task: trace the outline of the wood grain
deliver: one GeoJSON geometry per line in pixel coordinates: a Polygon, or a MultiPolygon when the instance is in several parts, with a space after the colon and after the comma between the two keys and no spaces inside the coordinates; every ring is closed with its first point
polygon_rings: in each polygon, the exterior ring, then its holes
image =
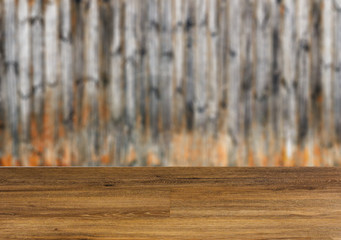
{"type": "Polygon", "coordinates": [[[341,50],[341,0],[163,0],[1,0],[0,8],[0,166],[7,166],[341,166],[341,50]]]}
{"type": "Polygon", "coordinates": [[[101,168],[0,168],[0,239],[164,239],[341,239],[341,168],[101,168]]]}

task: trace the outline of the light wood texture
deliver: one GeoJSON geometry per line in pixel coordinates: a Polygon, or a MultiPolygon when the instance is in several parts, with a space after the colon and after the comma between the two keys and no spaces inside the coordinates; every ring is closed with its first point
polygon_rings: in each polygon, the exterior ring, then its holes
{"type": "Polygon", "coordinates": [[[341,168],[0,168],[0,239],[144,239],[310,239],[341,239],[341,168]]]}

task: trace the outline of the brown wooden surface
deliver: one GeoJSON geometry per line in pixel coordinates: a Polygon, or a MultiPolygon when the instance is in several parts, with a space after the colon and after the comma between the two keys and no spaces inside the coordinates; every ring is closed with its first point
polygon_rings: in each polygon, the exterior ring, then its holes
{"type": "Polygon", "coordinates": [[[142,240],[153,239],[341,239],[341,168],[0,168],[0,239],[138,239],[142,240]]]}

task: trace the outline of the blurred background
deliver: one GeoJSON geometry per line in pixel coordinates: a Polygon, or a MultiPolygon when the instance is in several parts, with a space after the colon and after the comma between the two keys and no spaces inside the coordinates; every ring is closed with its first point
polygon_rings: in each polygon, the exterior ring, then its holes
{"type": "Polygon", "coordinates": [[[71,0],[0,0],[0,165],[5,166],[341,166],[341,0],[71,0]]]}

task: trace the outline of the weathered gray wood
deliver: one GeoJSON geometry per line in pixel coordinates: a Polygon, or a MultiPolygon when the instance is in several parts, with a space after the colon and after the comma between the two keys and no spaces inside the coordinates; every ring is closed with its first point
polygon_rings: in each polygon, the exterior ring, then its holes
{"type": "Polygon", "coordinates": [[[148,104],[147,100],[148,92],[148,72],[147,43],[148,21],[148,4],[145,3],[145,1],[139,1],[138,7],[139,11],[137,11],[137,22],[136,31],[138,46],[137,74],[136,79],[137,79],[136,86],[137,95],[136,100],[136,105],[138,109],[138,114],[137,119],[139,124],[138,126],[143,133],[148,129],[147,127],[148,111],[147,113],[148,108],[147,104],[148,104]]]}
{"type": "Polygon", "coordinates": [[[44,51],[45,83],[44,112],[44,135],[45,139],[48,143],[44,153],[44,157],[48,165],[55,165],[57,160],[57,150],[55,147],[55,142],[57,138],[58,124],[59,96],[59,75],[58,77],[59,69],[59,55],[58,36],[59,38],[58,25],[59,21],[58,14],[58,6],[56,0],[52,0],[45,3],[44,23],[44,41],[45,47],[44,51]]]}
{"type": "MultiPolygon", "coordinates": [[[[280,14],[281,8],[281,2],[276,0],[271,0],[271,37],[272,45],[271,50],[272,58],[270,91],[269,93],[270,97],[269,106],[269,121],[270,119],[269,133],[270,137],[269,138],[271,147],[270,148],[271,156],[276,156],[281,150],[281,141],[283,133],[281,113],[282,104],[280,98],[280,81],[282,78],[282,45],[280,35],[281,18],[280,14]]],[[[269,159],[268,166],[274,166],[275,164],[276,158],[274,157],[269,159]]]]}
{"type": "Polygon", "coordinates": [[[145,1],[127,0],[96,1],[38,0],[0,1],[2,8],[0,19],[0,81],[0,164],[63,165],[111,164],[134,165],[182,164],[243,165],[339,165],[341,136],[340,77],[341,59],[338,49],[341,41],[339,35],[339,0],[247,0],[243,1],[221,0],[151,0],[145,1]]]}
{"type": "Polygon", "coordinates": [[[73,75],[75,79],[75,91],[74,106],[75,106],[74,110],[76,118],[75,124],[75,128],[79,128],[83,120],[82,119],[83,100],[85,75],[85,51],[83,50],[85,45],[84,41],[85,39],[85,19],[86,21],[85,14],[85,1],[77,1],[73,4],[75,10],[74,12],[75,26],[73,30],[74,32],[73,62],[74,61],[73,75]]]}
{"type": "MultiPolygon", "coordinates": [[[[334,116],[335,132],[338,143],[340,143],[341,141],[341,55],[340,51],[335,51],[334,54],[335,54],[334,71],[334,80],[333,89],[334,99],[333,97],[334,105],[334,116]]],[[[341,1],[339,0],[334,0],[334,8],[333,8],[335,15],[335,19],[334,23],[335,29],[335,37],[334,48],[337,49],[341,49],[341,1]]]]}
{"type": "Polygon", "coordinates": [[[195,24],[194,6],[195,2],[193,0],[189,0],[187,4],[188,4],[186,11],[186,87],[186,95],[185,99],[186,109],[186,127],[189,131],[193,129],[194,117],[194,102],[195,96],[194,73],[195,75],[194,68],[194,38],[195,40],[194,31],[195,24]]]}
{"type": "Polygon", "coordinates": [[[20,0],[18,3],[17,15],[18,21],[18,29],[17,33],[18,39],[18,52],[19,84],[18,91],[20,111],[20,127],[21,131],[20,136],[21,141],[20,152],[20,158],[22,162],[22,165],[27,166],[28,164],[28,145],[29,135],[31,103],[32,90],[31,86],[30,77],[30,35],[29,8],[27,0],[20,0]]]}
{"type": "MultiPolygon", "coordinates": [[[[322,146],[326,148],[327,152],[330,148],[334,139],[333,123],[332,102],[332,79],[333,70],[332,66],[333,60],[333,33],[334,35],[333,29],[334,25],[333,24],[334,20],[333,1],[331,0],[323,0],[322,23],[322,36],[321,71],[323,94],[323,115],[322,119],[323,123],[322,136],[322,146]]],[[[329,164],[330,166],[332,161],[330,153],[324,154],[324,162],[329,164]]]]}
{"type": "MultiPolygon", "coordinates": [[[[56,92],[58,85],[59,55],[58,36],[59,38],[58,29],[58,13],[57,2],[54,0],[46,2],[45,8],[44,19],[44,27],[45,25],[44,34],[44,38],[45,50],[44,48],[45,56],[45,65],[44,63],[45,71],[45,77],[46,83],[45,85],[48,91],[56,92]]],[[[57,110],[58,103],[56,98],[52,98],[50,102],[53,110],[57,110]]]]}
{"type": "Polygon", "coordinates": [[[206,128],[207,110],[207,98],[206,93],[208,73],[207,62],[208,55],[207,42],[207,25],[208,21],[207,12],[207,0],[196,0],[195,3],[196,22],[195,49],[195,100],[194,105],[195,113],[195,122],[196,130],[202,131],[206,128]]]}
{"type": "Polygon", "coordinates": [[[308,137],[309,125],[309,96],[310,90],[309,86],[310,70],[310,61],[309,54],[311,46],[310,43],[309,20],[309,15],[310,11],[309,7],[310,5],[308,0],[299,0],[297,3],[297,22],[298,56],[298,83],[297,87],[298,95],[298,115],[299,123],[298,130],[299,128],[298,137],[301,142],[308,137]]]}
{"type": "Polygon", "coordinates": [[[311,110],[314,114],[311,115],[311,123],[310,127],[312,130],[313,138],[318,138],[314,145],[320,144],[319,139],[320,134],[321,134],[320,130],[322,119],[322,106],[321,102],[322,94],[322,84],[321,69],[322,59],[321,53],[322,35],[322,7],[321,3],[325,0],[312,0],[311,3],[311,17],[310,21],[311,41],[311,75],[310,79],[311,97],[311,110]]]}
{"type": "Polygon", "coordinates": [[[174,124],[178,131],[182,127],[184,112],[185,111],[184,104],[184,96],[185,92],[184,86],[185,78],[184,74],[185,52],[185,24],[186,26],[185,17],[185,13],[188,1],[179,0],[175,0],[174,3],[175,7],[174,8],[175,21],[174,33],[175,37],[174,58],[175,87],[174,97],[175,99],[174,106],[175,122],[174,124]]]}
{"type": "Polygon", "coordinates": [[[284,9],[285,9],[283,22],[283,32],[282,36],[283,48],[283,82],[284,88],[281,94],[282,98],[283,106],[282,111],[283,109],[283,127],[285,130],[284,134],[285,148],[285,165],[292,165],[294,160],[293,156],[295,149],[297,136],[296,113],[295,83],[296,79],[296,30],[295,26],[296,19],[295,4],[295,0],[285,0],[283,3],[284,9]]]}
{"type": "Polygon", "coordinates": [[[209,55],[207,55],[207,59],[209,68],[208,70],[207,85],[207,112],[208,122],[209,126],[208,127],[211,134],[217,131],[218,110],[219,104],[218,84],[219,80],[218,77],[219,51],[218,53],[219,48],[218,41],[219,41],[218,24],[218,0],[209,0],[208,3],[209,4],[208,9],[208,25],[209,35],[208,42],[209,48],[208,46],[209,55]]]}
{"type": "Polygon", "coordinates": [[[332,98],[329,96],[332,96],[332,78],[333,46],[333,20],[334,22],[333,13],[333,0],[324,0],[323,3],[322,20],[323,24],[322,35],[322,66],[321,64],[323,95],[323,143],[330,146],[331,136],[333,135],[332,128],[332,98]]]}
{"type": "Polygon", "coordinates": [[[236,165],[238,148],[238,144],[240,143],[240,138],[239,133],[240,129],[239,114],[239,103],[241,80],[241,59],[240,44],[241,18],[239,4],[239,0],[230,0],[229,3],[229,69],[228,102],[228,132],[231,139],[232,144],[230,147],[229,164],[232,166],[236,165]]]}
{"type": "Polygon", "coordinates": [[[161,46],[160,85],[161,102],[162,126],[163,131],[170,132],[172,125],[172,109],[173,87],[173,60],[172,37],[172,12],[171,1],[161,1],[161,46]]]}
{"type": "Polygon", "coordinates": [[[127,125],[130,131],[133,129],[135,125],[136,110],[135,101],[135,85],[137,54],[137,45],[135,32],[136,30],[136,2],[133,0],[126,1],[125,18],[125,59],[126,65],[125,63],[126,79],[125,77],[126,83],[126,103],[127,125]]]}
{"type": "MultiPolygon", "coordinates": [[[[102,80],[102,84],[100,87],[103,96],[106,96],[107,91],[107,84],[109,80],[110,70],[110,49],[112,41],[112,37],[113,23],[112,19],[113,17],[112,5],[113,1],[99,1],[99,24],[98,22],[99,30],[99,75],[102,80]]],[[[102,120],[103,123],[103,119],[102,120]]]]}
{"type": "Polygon", "coordinates": [[[86,66],[85,99],[84,110],[86,112],[87,120],[86,129],[88,133],[87,137],[88,145],[88,163],[91,164],[98,160],[98,153],[99,115],[98,97],[99,97],[99,52],[99,23],[98,6],[97,1],[93,1],[89,0],[88,5],[86,22],[85,39],[85,46],[87,47],[85,64],[86,66]]]}
{"type": "MultiPolygon", "coordinates": [[[[3,131],[3,124],[6,122],[5,115],[4,103],[5,99],[4,95],[5,91],[5,87],[4,70],[3,65],[4,67],[4,49],[3,45],[4,37],[4,32],[3,28],[4,20],[4,5],[3,1],[1,2],[0,3],[0,123],[2,127],[2,129],[0,129],[0,131],[3,131]]],[[[2,151],[2,148],[3,144],[0,144],[0,151],[2,151]]]]}
{"type": "Polygon", "coordinates": [[[122,72],[123,62],[122,55],[123,51],[123,47],[122,43],[123,43],[121,27],[122,23],[121,24],[122,18],[122,12],[123,8],[120,0],[113,0],[113,22],[114,20],[113,27],[113,36],[111,46],[111,73],[110,86],[111,92],[110,99],[111,97],[110,106],[112,117],[115,122],[122,118],[123,108],[124,108],[123,93],[122,84],[123,86],[123,70],[122,72]]]}
{"type": "Polygon", "coordinates": [[[44,69],[43,62],[44,64],[43,49],[43,19],[42,4],[42,0],[35,0],[31,8],[31,43],[31,65],[33,69],[32,77],[33,97],[33,110],[35,114],[35,118],[37,122],[38,128],[41,134],[42,129],[43,115],[42,117],[43,112],[44,82],[43,83],[44,73],[44,69]]]}
{"type": "Polygon", "coordinates": [[[159,24],[159,16],[158,12],[159,6],[159,1],[155,0],[148,0],[148,22],[149,22],[147,42],[149,66],[150,82],[149,104],[150,110],[150,124],[152,139],[156,140],[158,133],[158,125],[159,103],[159,83],[160,71],[159,67],[160,47],[159,35],[158,33],[160,25],[159,24]]]}
{"type": "Polygon", "coordinates": [[[4,52],[5,51],[4,46],[4,38],[5,34],[4,29],[4,1],[1,1],[0,4],[0,133],[3,137],[0,140],[0,155],[4,155],[5,153],[5,147],[6,137],[4,136],[6,131],[5,127],[6,119],[6,93],[5,95],[6,87],[6,76],[4,66],[5,59],[4,52]]]}
{"type": "Polygon", "coordinates": [[[32,91],[31,92],[30,73],[30,30],[28,2],[25,0],[20,0],[18,4],[18,53],[19,75],[19,89],[20,109],[20,113],[21,133],[23,141],[27,141],[29,134],[29,127],[30,107],[30,103],[32,91]]]}
{"type": "Polygon", "coordinates": [[[253,104],[252,90],[254,85],[253,80],[255,75],[254,72],[254,52],[255,48],[254,39],[254,30],[255,24],[254,17],[254,9],[256,1],[252,0],[244,1],[242,9],[242,19],[241,42],[242,72],[241,76],[242,80],[242,86],[241,90],[242,92],[240,108],[241,112],[241,129],[244,131],[240,134],[242,139],[242,143],[245,147],[244,151],[245,155],[240,159],[241,165],[248,165],[248,156],[252,156],[253,149],[252,148],[252,141],[256,140],[252,138],[251,131],[252,130],[253,104]]]}
{"type": "Polygon", "coordinates": [[[15,165],[16,159],[18,156],[18,116],[17,81],[18,66],[17,57],[16,32],[17,29],[16,24],[16,5],[14,1],[10,0],[5,0],[4,3],[5,17],[4,21],[5,35],[5,60],[6,82],[6,97],[7,127],[11,135],[11,139],[7,139],[12,141],[12,149],[11,153],[13,156],[13,160],[12,164],[15,165]]]}
{"type": "Polygon", "coordinates": [[[71,4],[69,0],[61,0],[61,37],[60,41],[61,53],[61,77],[63,97],[63,119],[64,123],[68,130],[71,130],[72,123],[73,105],[73,75],[72,68],[73,70],[72,49],[72,44],[71,21],[71,4]]]}
{"type": "Polygon", "coordinates": [[[220,0],[219,5],[219,30],[218,28],[219,36],[219,65],[218,69],[219,75],[219,89],[218,93],[219,103],[219,113],[220,117],[219,118],[218,125],[221,131],[226,131],[227,125],[227,121],[228,117],[226,113],[227,103],[228,74],[227,70],[228,70],[228,29],[228,0],[220,0]]]}
{"type": "Polygon", "coordinates": [[[269,115],[268,111],[271,76],[272,49],[271,20],[271,6],[269,0],[257,1],[256,12],[257,25],[256,30],[256,78],[255,89],[256,93],[255,106],[255,114],[256,120],[255,133],[256,144],[255,142],[256,160],[255,164],[259,166],[263,164],[263,161],[266,157],[268,153],[267,145],[266,124],[268,123],[269,115]]]}
{"type": "Polygon", "coordinates": [[[161,48],[160,76],[160,86],[161,108],[162,130],[162,137],[161,142],[164,153],[162,157],[162,164],[166,166],[169,158],[170,139],[172,128],[173,121],[172,120],[173,115],[172,110],[173,101],[172,103],[173,95],[173,60],[174,56],[172,44],[172,1],[160,1],[161,9],[161,48]]]}

